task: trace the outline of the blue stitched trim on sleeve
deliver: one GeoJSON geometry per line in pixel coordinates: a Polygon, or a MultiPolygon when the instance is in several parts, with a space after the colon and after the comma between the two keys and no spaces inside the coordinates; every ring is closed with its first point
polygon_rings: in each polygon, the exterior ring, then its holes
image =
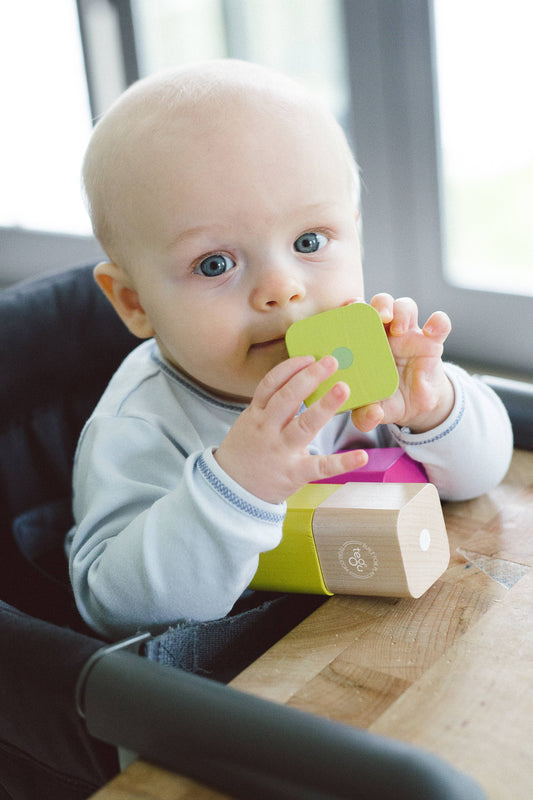
{"type": "Polygon", "coordinates": [[[410,446],[419,446],[431,444],[442,439],[451,433],[458,425],[464,415],[465,409],[465,396],[464,392],[461,392],[461,403],[456,417],[450,426],[437,435],[426,439],[415,441],[403,437],[395,433],[395,431],[391,429],[391,434],[398,443],[410,446]]]}
{"type": "Polygon", "coordinates": [[[279,525],[284,521],[285,515],[281,513],[269,512],[259,508],[241,498],[222,482],[213,472],[206,462],[203,456],[200,456],[197,462],[198,468],[211,487],[229,502],[241,511],[255,518],[268,523],[279,525]]]}

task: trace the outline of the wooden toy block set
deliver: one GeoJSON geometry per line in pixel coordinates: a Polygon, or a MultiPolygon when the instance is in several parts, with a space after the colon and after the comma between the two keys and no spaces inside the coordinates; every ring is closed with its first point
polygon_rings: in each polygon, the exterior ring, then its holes
{"type": "MultiPolygon", "coordinates": [[[[368,449],[369,461],[363,468],[306,486],[289,499],[282,540],[276,549],[262,554],[251,588],[290,592],[421,597],[448,567],[450,554],[447,534],[437,489],[429,482],[422,466],[408,457],[401,448],[368,449]]],[[[289,328],[286,339],[289,355],[314,355],[317,359],[327,354],[335,355],[340,365],[337,373],[305,401],[309,405],[317,400],[339,379],[350,385],[351,394],[340,412],[384,399],[394,393],[398,385],[398,375],[384,328],[377,312],[366,303],[355,303],[299,321],[289,328]]]]}

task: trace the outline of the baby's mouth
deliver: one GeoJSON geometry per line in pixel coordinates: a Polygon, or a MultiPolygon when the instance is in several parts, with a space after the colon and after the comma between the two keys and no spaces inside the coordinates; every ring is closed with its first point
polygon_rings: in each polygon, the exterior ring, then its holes
{"type": "Polygon", "coordinates": [[[281,336],[261,342],[255,343],[253,344],[251,349],[262,350],[260,349],[265,349],[281,344],[285,344],[285,337],[281,336]]]}

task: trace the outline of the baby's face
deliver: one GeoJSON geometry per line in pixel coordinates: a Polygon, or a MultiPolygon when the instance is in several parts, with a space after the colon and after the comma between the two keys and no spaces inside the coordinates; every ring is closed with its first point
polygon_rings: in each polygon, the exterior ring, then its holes
{"type": "Polygon", "coordinates": [[[352,183],[346,161],[334,136],[312,112],[289,119],[279,114],[234,110],[222,127],[209,125],[209,116],[192,131],[180,122],[180,130],[168,130],[158,149],[158,157],[144,166],[143,185],[129,201],[125,212],[131,216],[134,284],[164,356],[196,381],[222,397],[248,400],[265,374],[287,356],[284,337],[293,321],[363,298],[363,280],[352,183]]]}

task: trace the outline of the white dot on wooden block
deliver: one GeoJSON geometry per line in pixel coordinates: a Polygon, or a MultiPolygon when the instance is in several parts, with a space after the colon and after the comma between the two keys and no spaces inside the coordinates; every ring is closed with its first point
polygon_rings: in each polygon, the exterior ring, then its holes
{"type": "Polygon", "coordinates": [[[421,550],[425,552],[429,549],[431,542],[431,536],[430,531],[426,528],[421,530],[419,538],[419,543],[421,550]]]}

